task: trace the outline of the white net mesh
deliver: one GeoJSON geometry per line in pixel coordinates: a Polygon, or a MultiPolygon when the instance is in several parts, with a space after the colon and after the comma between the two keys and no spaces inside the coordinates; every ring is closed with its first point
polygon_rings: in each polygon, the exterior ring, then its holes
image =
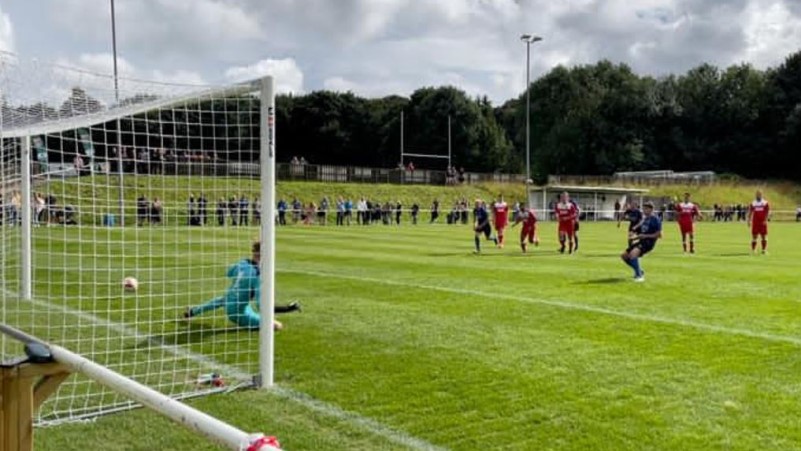
{"type": "MultiPolygon", "coordinates": [[[[234,328],[221,310],[186,321],[181,317],[187,307],[208,301],[224,292],[230,281],[226,279],[227,266],[249,255],[251,241],[259,236],[260,209],[259,152],[260,96],[255,83],[222,88],[158,84],[120,79],[118,97],[111,77],[71,68],[35,62],[21,62],[12,55],[0,54],[0,84],[2,159],[0,165],[4,211],[0,261],[2,265],[2,320],[42,339],[56,343],[173,397],[185,397],[222,389],[213,384],[197,383],[202,374],[219,373],[228,386],[250,382],[257,369],[258,333],[234,328]],[[18,228],[12,221],[20,180],[20,142],[30,139],[33,177],[32,300],[20,300],[20,241],[18,228]],[[139,286],[136,292],[122,290],[125,277],[137,278],[139,286]]],[[[40,423],[67,420],[130,406],[128,400],[76,376],[40,411],[40,423]]],[[[2,348],[4,357],[20,352],[18,345],[5,341],[2,348]]]]}

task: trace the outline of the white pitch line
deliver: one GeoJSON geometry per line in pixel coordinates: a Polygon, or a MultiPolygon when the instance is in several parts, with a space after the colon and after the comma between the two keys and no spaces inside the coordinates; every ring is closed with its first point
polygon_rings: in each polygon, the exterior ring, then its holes
{"type": "Polygon", "coordinates": [[[316,271],[285,269],[276,269],[276,272],[301,274],[305,275],[368,282],[379,284],[437,291],[458,294],[465,294],[496,299],[502,299],[520,302],[550,306],[565,309],[581,311],[631,319],[692,328],[703,331],[762,339],[768,341],[787,343],[797,346],[801,346],[801,338],[792,336],[779,335],[738,328],[733,328],[687,320],[653,315],[636,313],[576,303],[503,294],[498,294],[466,289],[421,284],[367,277],[316,271]]]}
{"type": "MultiPolygon", "coordinates": [[[[337,406],[314,398],[304,393],[287,388],[276,386],[267,392],[280,398],[292,401],[308,409],[339,420],[400,445],[416,450],[437,451],[444,449],[407,433],[390,427],[370,418],[342,409],[337,406]]],[[[103,319],[91,314],[60,305],[36,299],[31,299],[30,303],[44,309],[57,309],[63,313],[75,316],[80,319],[108,329],[121,335],[140,340],[146,340],[157,345],[169,353],[178,357],[196,361],[209,367],[219,369],[239,379],[251,379],[253,375],[245,372],[239,368],[231,365],[219,362],[202,354],[196,353],[175,345],[167,345],[159,340],[155,340],[133,328],[123,324],[103,319]]],[[[16,294],[3,289],[5,293],[16,297],[16,294]]]]}

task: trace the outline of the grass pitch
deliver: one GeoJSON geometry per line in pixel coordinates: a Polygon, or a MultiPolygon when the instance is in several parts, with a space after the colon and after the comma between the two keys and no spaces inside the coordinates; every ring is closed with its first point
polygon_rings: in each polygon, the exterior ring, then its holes
{"type": "MultiPolygon", "coordinates": [[[[472,231],[466,226],[291,227],[278,230],[277,290],[279,302],[301,299],[304,313],[285,317],[286,330],[277,335],[276,353],[278,393],[249,391],[198,399],[191,404],[242,428],[277,435],[286,449],[398,449],[435,447],[457,449],[639,450],[644,449],[710,450],[801,449],[801,351],[801,287],[797,265],[801,254],[801,226],[789,223],[772,223],[770,256],[749,256],[749,232],[744,224],[699,224],[697,255],[682,255],[676,224],[665,224],[665,237],[643,261],[647,283],[632,284],[630,269],[619,260],[626,234],[609,223],[583,223],[578,256],[557,255],[554,226],[546,223],[538,229],[543,245],[524,256],[516,245],[517,229],[508,234],[506,249],[498,250],[485,241],[483,255],[472,255],[472,231]]],[[[91,424],[73,424],[37,430],[37,449],[218,449],[145,409],[102,418],[91,424]]],[[[230,249],[232,259],[246,254],[254,230],[208,229],[182,229],[170,239],[200,240],[209,235],[243,243],[230,249]]],[[[215,335],[199,346],[224,346],[229,336],[215,335]]],[[[225,285],[222,275],[208,278],[212,290],[225,285]]],[[[196,319],[208,323],[225,322],[221,314],[196,319]]],[[[226,262],[210,261],[205,265],[220,265],[220,275],[226,262]]]]}

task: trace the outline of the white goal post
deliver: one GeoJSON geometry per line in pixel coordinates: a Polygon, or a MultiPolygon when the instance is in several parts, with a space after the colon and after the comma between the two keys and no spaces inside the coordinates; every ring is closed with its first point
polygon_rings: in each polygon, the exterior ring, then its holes
{"type": "Polygon", "coordinates": [[[56,388],[71,373],[79,373],[100,384],[121,393],[163,415],[171,420],[232,450],[264,451],[281,449],[276,439],[259,433],[247,433],[222,421],[156,391],[62,347],[45,343],[15,328],[0,323],[0,332],[26,345],[27,358],[6,364],[0,372],[0,428],[0,450],[33,450],[33,412],[56,388]],[[50,363],[61,364],[54,368],[50,363]],[[14,386],[10,391],[5,385],[14,386]]]}
{"type": "MultiPolygon", "coordinates": [[[[275,106],[274,81],[271,76],[223,87],[160,83],[120,78],[118,102],[109,76],[63,65],[23,61],[13,55],[0,52],[0,264],[0,323],[22,328],[55,347],[64,348],[175,400],[247,387],[273,386],[274,328],[244,329],[232,324],[223,309],[184,319],[188,307],[207,305],[224,293],[229,284],[225,269],[249,257],[254,240],[261,239],[260,292],[251,308],[265,324],[272,324],[275,301],[275,106]],[[122,281],[130,277],[138,280],[138,290],[125,292],[122,281]],[[209,384],[208,374],[218,377],[209,384]]],[[[38,413],[37,424],[54,424],[131,408],[139,404],[80,375],[71,377],[38,413]]],[[[0,336],[0,360],[16,354],[12,343],[0,336]]]]}

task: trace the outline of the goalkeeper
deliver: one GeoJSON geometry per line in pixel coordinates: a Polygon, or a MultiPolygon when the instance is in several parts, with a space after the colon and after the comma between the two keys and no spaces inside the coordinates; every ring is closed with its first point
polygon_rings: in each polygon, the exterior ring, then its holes
{"type": "MultiPolygon", "coordinates": [[[[184,317],[188,319],[223,307],[229,320],[241,328],[256,329],[260,327],[261,319],[258,309],[261,289],[259,264],[260,260],[260,241],[256,241],[252,248],[252,258],[241,260],[230,267],[227,272],[227,276],[233,280],[231,285],[224,295],[215,298],[201,305],[192,307],[185,311],[184,317]]],[[[293,302],[285,306],[275,306],[274,313],[284,313],[301,310],[299,302],[293,302]]],[[[274,329],[281,330],[282,324],[276,320],[273,325],[274,329]]]]}

